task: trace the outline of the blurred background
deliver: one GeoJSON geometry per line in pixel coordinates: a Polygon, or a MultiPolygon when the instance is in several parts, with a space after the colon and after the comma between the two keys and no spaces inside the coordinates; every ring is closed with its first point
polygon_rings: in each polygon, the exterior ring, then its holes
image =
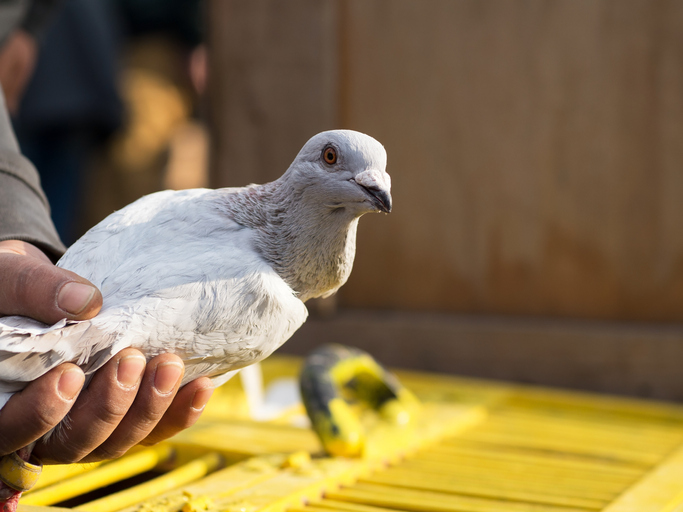
{"type": "Polygon", "coordinates": [[[68,244],[109,213],[147,193],[166,188],[241,186],[279,178],[307,139],[323,129],[350,128],[371,134],[387,147],[395,210],[389,216],[367,215],[360,223],[356,261],[350,280],[335,297],[311,304],[312,318],[281,350],[301,355],[322,342],[340,342],[364,348],[390,366],[683,401],[683,3],[670,0],[277,0],[65,0],[42,35],[34,75],[14,113],[21,146],[40,170],[61,235],[68,244]]]}

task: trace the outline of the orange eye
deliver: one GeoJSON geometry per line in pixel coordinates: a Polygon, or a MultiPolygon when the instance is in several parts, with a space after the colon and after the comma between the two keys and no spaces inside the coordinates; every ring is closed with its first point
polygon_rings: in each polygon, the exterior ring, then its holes
{"type": "Polygon", "coordinates": [[[337,154],[336,150],[332,147],[328,147],[323,150],[323,158],[326,163],[330,165],[334,165],[337,161],[337,154]]]}

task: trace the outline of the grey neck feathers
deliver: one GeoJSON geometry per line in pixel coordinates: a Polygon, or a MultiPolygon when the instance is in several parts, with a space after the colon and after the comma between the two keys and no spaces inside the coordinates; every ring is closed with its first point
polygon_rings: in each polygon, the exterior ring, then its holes
{"type": "Polygon", "coordinates": [[[220,207],[237,223],[256,231],[255,243],[257,249],[289,286],[293,288],[302,301],[317,297],[330,295],[345,283],[351,271],[355,252],[358,219],[343,208],[334,209],[308,200],[305,187],[299,186],[286,174],[278,180],[262,185],[252,185],[230,195],[229,200],[222,203],[220,207]]]}

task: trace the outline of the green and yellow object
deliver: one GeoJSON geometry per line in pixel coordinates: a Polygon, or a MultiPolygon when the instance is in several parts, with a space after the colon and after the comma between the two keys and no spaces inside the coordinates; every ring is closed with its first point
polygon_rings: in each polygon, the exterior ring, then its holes
{"type": "Polygon", "coordinates": [[[417,409],[418,401],[413,394],[400,384],[397,378],[378,363],[368,354],[360,349],[334,344],[330,344],[317,349],[307,357],[300,375],[300,385],[303,402],[314,429],[328,454],[336,456],[357,457],[363,454],[367,437],[361,418],[361,410],[374,410],[384,422],[394,425],[404,425],[410,422],[417,409]]]}

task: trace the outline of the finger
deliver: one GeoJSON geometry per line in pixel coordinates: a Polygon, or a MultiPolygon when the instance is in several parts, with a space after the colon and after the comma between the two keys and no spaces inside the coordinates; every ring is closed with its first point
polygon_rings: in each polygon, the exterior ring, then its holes
{"type": "Polygon", "coordinates": [[[213,392],[214,388],[210,379],[206,377],[201,377],[187,384],[178,392],[166,413],[151,433],[142,441],[142,445],[152,445],[164,440],[193,425],[199,418],[213,392]]]}
{"type": "Polygon", "coordinates": [[[70,363],[65,363],[53,369],[38,379],[32,382],[23,390],[14,394],[8,402],[0,411],[0,455],[7,454],[25,446],[44,435],[59,423],[70,410],[83,386],[84,380],[84,375],[80,368],[70,363]]]}
{"type": "Polygon", "coordinates": [[[55,323],[63,318],[81,320],[94,317],[102,307],[102,295],[92,283],[70,271],[56,267],[50,263],[31,256],[2,252],[0,256],[0,314],[27,316],[49,324],[55,323]]]}
{"type": "Polygon", "coordinates": [[[146,438],[155,427],[171,404],[178,391],[184,372],[184,366],[181,359],[177,356],[172,354],[163,354],[149,361],[135,401],[122,421],[105,442],[83,459],[83,462],[93,462],[120,457],[127,452],[130,448],[146,438]]]}
{"type": "Polygon", "coordinates": [[[96,372],[88,387],[81,392],[69,414],[70,428],[63,430],[60,436],[53,436],[45,443],[39,444],[35,450],[36,455],[47,463],[65,463],[78,462],[98,447],[107,439],[120,423],[133,403],[145,368],[145,359],[141,353],[134,349],[124,349],[110,360],[106,365],[96,372]]]}

